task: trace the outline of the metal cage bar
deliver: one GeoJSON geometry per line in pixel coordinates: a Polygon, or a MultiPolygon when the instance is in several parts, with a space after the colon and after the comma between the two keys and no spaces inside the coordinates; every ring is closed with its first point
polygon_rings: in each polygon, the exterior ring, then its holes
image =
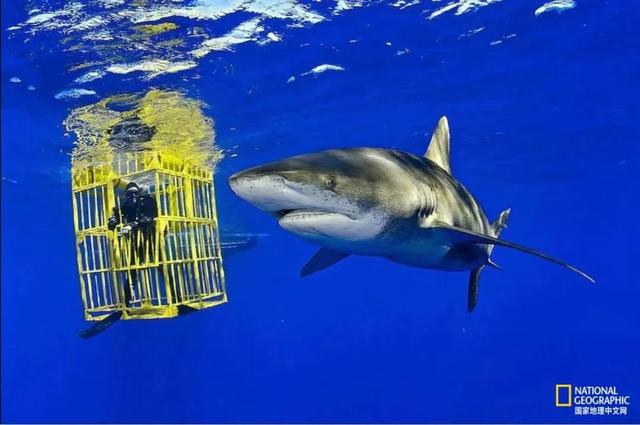
{"type": "Polygon", "coordinates": [[[105,315],[122,309],[124,319],[166,318],[177,316],[180,304],[196,308],[208,308],[227,301],[216,212],[212,172],[184,161],[180,158],[151,151],[120,154],[107,165],[83,167],[72,163],[72,203],[81,297],[86,320],[99,320],[105,315]],[[142,231],[127,235],[117,234],[125,224],[121,208],[120,193],[127,182],[145,179],[149,195],[155,198],[158,215],[155,219],[151,235],[143,236],[142,231]],[[107,228],[108,219],[114,211],[117,215],[117,224],[114,232],[107,228]],[[125,305],[126,297],[130,298],[130,305],[125,305]]]}

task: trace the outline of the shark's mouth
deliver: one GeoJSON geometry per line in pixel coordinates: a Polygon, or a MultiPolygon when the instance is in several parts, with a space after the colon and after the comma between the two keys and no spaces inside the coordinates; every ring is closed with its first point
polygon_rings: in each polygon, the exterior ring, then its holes
{"type": "Polygon", "coordinates": [[[285,209],[277,211],[278,223],[282,228],[297,235],[325,246],[342,247],[354,243],[370,240],[380,234],[383,227],[382,223],[370,217],[355,217],[341,212],[318,209],[285,209]]]}
{"type": "Polygon", "coordinates": [[[286,218],[288,220],[302,220],[312,218],[316,218],[322,216],[336,214],[338,213],[327,211],[322,210],[304,209],[283,209],[275,212],[274,215],[279,222],[286,218]]]}
{"type": "Polygon", "coordinates": [[[288,214],[294,211],[296,211],[292,209],[284,209],[273,212],[272,213],[272,214],[278,221],[283,218],[288,214]]]}

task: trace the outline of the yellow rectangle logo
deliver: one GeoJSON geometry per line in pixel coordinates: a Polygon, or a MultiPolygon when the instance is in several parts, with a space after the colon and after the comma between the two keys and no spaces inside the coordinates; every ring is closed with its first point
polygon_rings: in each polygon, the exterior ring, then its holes
{"type": "Polygon", "coordinates": [[[572,407],[572,399],[571,395],[572,391],[572,384],[556,384],[555,389],[555,407],[572,407]]]}

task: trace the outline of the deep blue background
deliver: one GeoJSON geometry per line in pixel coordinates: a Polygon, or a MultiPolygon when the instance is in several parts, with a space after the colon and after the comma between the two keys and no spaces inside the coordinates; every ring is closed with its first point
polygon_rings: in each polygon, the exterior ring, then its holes
{"type": "Polygon", "coordinates": [[[217,183],[220,220],[226,229],[267,234],[254,249],[226,260],[229,304],[181,319],[120,323],[94,340],[81,340],[76,334],[83,326],[75,262],[68,168],[73,139],[65,136],[62,122],[70,108],[93,100],[58,102],[52,96],[68,83],[66,59],[50,40],[51,52],[34,52],[19,38],[8,38],[6,28],[26,19],[23,10],[7,0],[2,6],[2,420],[9,422],[505,422],[640,421],[638,232],[640,62],[636,2],[584,2],[562,14],[532,15],[537,4],[509,0],[463,16],[448,15],[429,22],[416,8],[369,7],[349,12],[311,28],[292,30],[283,42],[260,46],[247,44],[202,62],[196,81],[178,74],[143,82],[134,77],[107,77],[93,85],[100,96],[155,87],[178,89],[209,104],[206,113],[217,121],[218,145],[239,154],[220,163],[217,183]],[[225,182],[232,172],[276,158],[332,147],[385,146],[422,154],[436,120],[444,113],[450,118],[453,173],[478,197],[491,219],[508,206],[513,214],[505,238],[539,248],[584,268],[599,281],[593,286],[566,270],[518,253],[497,248],[494,257],[505,270],[484,272],[478,307],[472,315],[466,312],[467,275],[408,268],[375,258],[351,258],[322,273],[303,280],[297,274],[315,247],[282,231],[274,221],[232,195],[225,182]],[[613,385],[633,398],[628,417],[574,417],[573,410],[554,408],[554,384],[613,385]],[[322,63],[340,64],[347,69],[285,83],[287,79],[322,63]],[[457,39],[460,34],[484,25],[487,29],[469,38],[457,39]],[[511,33],[518,35],[495,47],[488,43],[511,33]],[[23,84],[8,83],[11,76],[20,76],[23,84]],[[406,47],[411,53],[397,57],[395,52],[406,47]]]}

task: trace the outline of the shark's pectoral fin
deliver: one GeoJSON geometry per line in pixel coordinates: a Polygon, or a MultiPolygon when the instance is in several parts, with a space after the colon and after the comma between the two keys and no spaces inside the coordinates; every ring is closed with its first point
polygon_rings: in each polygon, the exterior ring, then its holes
{"type": "Polygon", "coordinates": [[[577,268],[563,261],[536,250],[524,246],[485,235],[476,233],[468,230],[444,224],[439,224],[427,230],[433,232],[438,232],[437,237],[453,244],[483,244],[501,246],[514,249],[536,256],[564,267],[577,273],[594,284],[595,280],[593,278],[577,268]]]}
{"type": "Polygon", "coordinates": [[[481,272],[485,266],[481,266],[471,271],[469,280],[468,291],[468,303],[467,307],[469,312],[472,312],[477,304],[478,296],[479,280],[481,272]]]}
{"type": "Polygon", "coordinates": [[[304,277],[329,267],[350,255],[350,254],[337,251],[327,248],[321,248],[310,259],[301,270],[300,275],[304,277]]]}

